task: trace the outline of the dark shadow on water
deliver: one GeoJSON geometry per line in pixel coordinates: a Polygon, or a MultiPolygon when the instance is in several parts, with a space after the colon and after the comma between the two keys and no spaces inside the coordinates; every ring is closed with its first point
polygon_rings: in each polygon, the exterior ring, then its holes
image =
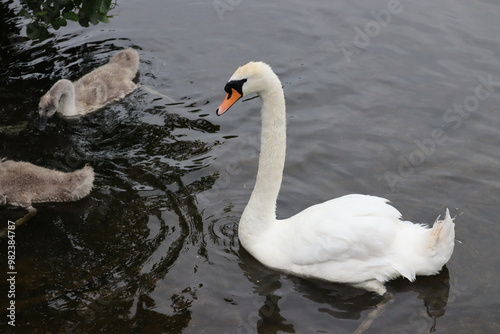
{"type": "MultiPolygon", "coordinates": [[[[53,203],[34,205],[40,210],[34,218],[16,231],[18,277],[16,284],[16,332],[90,333],[95,332],[138,333],[182,332],[191,319],[190,307],[193,299],[178,291],[165,291],[170,298],[172,313],[164,314],[155,310],[155,302],[149,295],[167,275],[186,245],[197,247],[196,252],[201,258],[208,259],[202,219],[196,200],[196,195],[212,187],[219,176],[206,175],[197,179],[188,176],[191,172],[204,168],[209,163],[212,148],[220,144],[203,139],[202,135],[218,132],[219,127],[191,112],[196,104],[188,107],[179,102],[174,108],[167,107],[153,96],[136,91],[124,99],[83,118],[68,120],[53,117],[45,132],[38,132],[36,109],[39,97],[60,77],[76,78],[107,61],[109,55],[116,50],[112,41],[103,41],[64,51],[62,56],[55,48],[32,47],[29,53],[19,46],[17,58],[2,56],[7,62],[1,74],[7,85],[0,87],[0,144],[2,157],[25,161],[63,171],[71,171],[89,163],[97,173],[94,188],[89,197],[74,203],[53,203]],[[37,63],[29,68],[32,52],[39,52],[37,63]],[[19,79],[30,72],[25,81],[19,79]]],[[[17,209],[0,207],[0,219],[16,219],[19,214],[17,209]]],[[[0,302],[0,316],[5,319],[6,301],[4,297],[0,302]]],[[[0,248],[6,249],[6,240],[0,240],[0,248]]],[[[5,257],[1,256],[0,265],[6,268],[5,257]]],[[[2,279],[1,292],[7,288],[2,279]]]]}
{"type": "Polygon", "coordinates": [[[389,289],[394,290],[394,293],[399,293],[408,291],[412,291],[418,293],[417,298],[422,300],[426,310],[427,314],[432,320],[433,325],[429,330],[429,332],[433,332],[437,330],[437,319],[445,315],[450,289],[450,279],[448,267],[444,266],[438,275],[428,276],[418,276],[415,282],[411,283],[408,281],[401,278],[390,282],[388,286],[389,289]]]}
{"type": "MultiPolygon", "coordinates": [[[[157,200],[146,201],[125,183],[114,180],[114,187],[121,190],[110,198],[110,194],[104,191],[96,191],[91,198],[79,204],[76,211],[69,210],[70,204],[64,203],[61,208],[51,210],[50,205],[44,205],[40,216],[18,232],[17,242],[21,245],[31,243],[30,248],[18,246],[18,270],[24,274],[18,276],[16,304],[18,326],[15,331],[33,332],[34,328],[41,329],[50,321],[50,327],[64,333],[120,332],[127,333],[159,333],[167,329],[172,333],[180,333],[190,321],[190,308],[192,301],[177,293],[170,293],[171,304],[174,314],[166,315],[155,311],[155,302],[149,295],[165,277],[187,244],[198,246],[197,254],[208,259],[203,232],[203,223],[194,195],[213,184],[216,178],[210,178],[184,185],[180,176],[169,176],[168,181],[151,173],[142,173],[141,184],[156,189],[159,195],[157,200]],[[144,271],[144,267],[153,253],[168,244],[167,252],[148,270],[144,271]],[[160,227],[158,233],[151,237],[145,223],[155,217],[160,227]],[[171,212],[175,220],[164,220],[161,212],[171,212]],[[83,213],[76,220],[73,214],[82,212],[83,205],[83,213]]],[[[5,241],[0,241],[2,248],[5,241]]]]}
{"type": "MultiPolygon", "coordinates": [[[[378,304],[384,300],[382,296],[343,284],[332,283],[318,280],[301,278],[279,273],[264,266],[255,259],[244,249],[240,247],[238,254],[242,260],[239,264],[245,275],[255,286],[255,293],[266,298],[265,302],[259,310],[260,319],[257,324],[258,333],[295,333],[295,329],[289,320],[280,315],[280,310],[287,307],[286,297],[276,292],[281,288],[281,278],[285,277],[293,282],[293,288],[297,293],[323,307],[318,307],[318,312],[324,313],[338,319],[346,319],[362,321],[365,317],[364,312],[376,308],[378,304]]],[[[386,284],[388,291],[396,297],[400,293],[412,291],[418,294],[417,298],[422,300],[427,314],[431,319],[432,326],[429,328],[429,332],[434,332],[437,327],[437,319],[445,314],[445,309],[448,300],[450,285],[449,273],[446,265],[439,274],[432,276],[418,276],[414,283],[402,278],[391,281],[386,284]]],[[[388,304],[388,311],[391,307],[395,304],[388,304]]]]}

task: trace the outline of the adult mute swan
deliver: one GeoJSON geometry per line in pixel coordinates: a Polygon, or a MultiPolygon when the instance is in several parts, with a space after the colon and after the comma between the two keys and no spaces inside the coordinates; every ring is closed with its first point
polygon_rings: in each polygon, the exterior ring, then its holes
{"type": "Polygon", "coordinates": [[[134,50],[130,48],[118,52],[111,57],[108,63],[85,75],[75,82],[65,79],[58,80],[47,93],[41,97],[38,110],[40,117],[39,130],[45,130],[47,119],[58,112],[64,117],[81,116],[99,109],[112,101],[120,100],[137,88],[136,84],[132,81],[137,74],[139,63],[139,54],[134,50]]]}
{"type": "Polygon", "coordinates": [[[32,205],[33,203],[54,202],[67,202],[76,201],[88,195],[92,189],[95,175],[92,167],[86,166],[79,170],[67,173],[37,166],[27,162],[6,160],[0,160],[0,205],[10,205],[23,207],[28,210],[28,214],[16,222],[16,226],[20,225],[36,214],[36,210],[32,205]]]}
{"type": "Polygon", "coordinates": [[[276,203],[281,184],[285,160],[286,142],[286,122],[284,93],[279,79],[268,64],[261,62],[251,62],[237,69],[225,86],[226,96],[217,111],[217,115],[222,115],[243,96],[256,92],[262,100],[261,116],[262,120],[261,145],[256,182],[248,203],[241,217],[238,230],[241,245],[264,265],[299,276],[316,278],[334,282],[345,283],[383,295],[387,292],[383,283],[401,275],[413,282],[416,275],[432,275],[438,273],[451,257],[454,246],[454,224],[447,209],[444,220],[436,220],[432,228],[401,220],[401,214],[383,198],[365,195],[353,194],[330,200],[310,207],[290,218],[281,220],[276,219],[276,203]]]}

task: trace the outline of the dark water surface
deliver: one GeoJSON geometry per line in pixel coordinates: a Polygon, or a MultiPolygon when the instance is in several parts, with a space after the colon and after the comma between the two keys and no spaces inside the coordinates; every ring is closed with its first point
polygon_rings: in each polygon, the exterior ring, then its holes
{"type": "MultiPolygon", "coordinates": [[[[0,325],[4,333],[353,333],[382,299],[369,293],[346,286],[301,279],[266,269],[238,246],[237,224],[252,189],[257,167],[260,105],[258,99],[240,103],[220,118],[214,112],[224,95],[223,86],[237,67],[251,60],[267,61],[282,80],[287,100],[289,137],[284,181],[278,204],[278,217],[287,217],[315,203],[350,193],[366,193],[389,198],[408,221],[431,224],[447,207],[456,219],[456,248],[450,262],[439,276],[418,278],[415,284],[399,279],[387,285],[395,297],[365,333],[500,333],[499,249],[500,147],[500,4],[493,0],[466,0],[284,1],[208,1],[119,0],[110,23],[84,28],[72,23],[41,44],[26,40],[17,32],[24,23],[9,10],[20,5],[4,0],[0,5],[3,23],[0,77],[0,156],[69,172],[90,163],[97,173],[94,189],[89,197],[74,203],[37,205],[38,215],[16,231],[16,328],[7,325],[6,240],[0,240],[0,325]],[[38,99],[60,78],[76,79],[105,62],[114,51],[133,46],[141,56],[139,83],[173,98],[176,103],[143,88],[89,116],[71,121],[52,118],[45,133],[36,130],[38,99]]],[[[24,215],[24,210],[2,207],[0,213],[1,226],[24,215]]]]}

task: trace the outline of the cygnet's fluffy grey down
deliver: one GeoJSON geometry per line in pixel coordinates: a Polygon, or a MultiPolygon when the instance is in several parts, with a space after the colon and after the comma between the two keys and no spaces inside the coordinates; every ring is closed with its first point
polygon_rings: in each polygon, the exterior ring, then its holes
{"type": "Polygon", "coordinates": [[[137,85],[132,81],[137,73],[139,65],[139,54],[134,50],[130,48],[118,52],[111,57],[108,63],[85,75],[76,82],[72,82],[66,79],[62,79],[56,82],[48,92],[40,98],[39,107],[40,122],[39,127],[42,131],[46,127],[47,118],[53,115],[57,112],[64,117],[71,117],[84,115],[99,109],[110,102],[120,100],[137,88],[137,85]]]}
{"type": "Polygon", "coordinates": [[[27,162],[7,160],[0,162],[0,204],[8,204],[16,206],[27,207],[33,203],[52,202],[68,202],[78,200],[88,195],[92,188],[95,175],[92,166],[86,166],[79,170],[67,173],[37,166],[27,162]]]}
{"type": "Polygon", "coordinates": [[[28,211],[28,215],[16,222],[16,226],[24,222],[36,213],[36,209],[32,208],[32,203],[55,202],[67,202],[76,201],[88,195],[92,189],[95,175],[92,166],[86,166],[79,170],[67,173],[37,166],[27,162],[7,160],[2,160],[0,163],[0,205],[9,205],[25,207],[28,211]]]}

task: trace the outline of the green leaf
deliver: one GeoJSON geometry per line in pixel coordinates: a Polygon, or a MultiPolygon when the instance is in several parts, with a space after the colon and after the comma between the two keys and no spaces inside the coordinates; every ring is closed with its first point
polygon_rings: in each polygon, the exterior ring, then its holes
{"type": "Polygon", "coordinates": [[[68,13],[64,13],[63,16],[65,19],[73,21],[78,21],[79,19],[79,15],[73,12],[66,12],[68,13]]]}
{"type": "Polygon", "coordinates": [[[98,24],[99,20],[99,18],[97,14],[98,13],[93,13],[91,17],[89,19],[90,23],[94,25],[98,24]]]}
{"type": "Polygon", "coordinates": [[[107,15],[105,14],[100,14],[99,17],[99,21],[103,22],[104,23],[109,23],[109,20],[107,15]]]}
{"type": "Polygon", "coordinates": [[[40,33],[39,40],[41,40],[42,41],[51,37],[51,35],[46,28],[43,27],[40,33]]]}
{"type": "Polygon", "coordinates": [[[36,39],[40,36],[41,32],[41,28],[38,24],[34,23],[30,23],[27,25],[26,32],[28,38],[32,39],[36,39]]]}
{"type": "Polygon", "coordinates": [[[85,28],[89,27],[89,21],[87,17],[82,17],[78,19],[79,24],[83,27],[87,27],[85,28]]]}
{"type": "Polygon", "coordinates": [[[51,23],[54,29],[58,30],[61,26],[65,26],[67,25],[67,21],[63,18],[61,17],[57,17],[59,18],[53,19],[51,23]]]}
{"type": "Polygon", "coordinates": [[[20,16],[24,16],[25,18],[29,18],[31,17],[29,13],[26,9],[23,8],[19,13],[20,16]]]}
{"type": "Polygon", "coordinates": [[[109,10],[111,5],[111,1],[113,0],[98,0],[98,5],[99,3],[98,10],[99,12],[103,14],[107,13],[109,10]]]}
{"type": "Polygon", "coordinates": [[[86,1],[82,3],[82,5],[81,9],[86,17],[89,18],[92,14],[94,10],[93,7],[93,2],[86,1]]]}
{"type": "Polygon", "coordinates": [[[54,17],[59,16],[59,6],[58,4],[53,2],[53,0],[51,0],[42,3],[42,8],[44,8],[46,15],[48,14],[49,16],[54,17]]]}
{"type": "Polygon", "coordinates": [[[48,28],[58,29],[68,24],[68,21],[76,21],[83,27],[88,27],[90,24],[95,25],[101,22],[108,23],[112,16],[107,13],[115,7],[117,0],[19,0],[24,6],[18,11],[18,16],[29,18],[33,21],[27,27],[27,36],[32,39],[44,39],[53,36],[48,32],[48,28]]]}

